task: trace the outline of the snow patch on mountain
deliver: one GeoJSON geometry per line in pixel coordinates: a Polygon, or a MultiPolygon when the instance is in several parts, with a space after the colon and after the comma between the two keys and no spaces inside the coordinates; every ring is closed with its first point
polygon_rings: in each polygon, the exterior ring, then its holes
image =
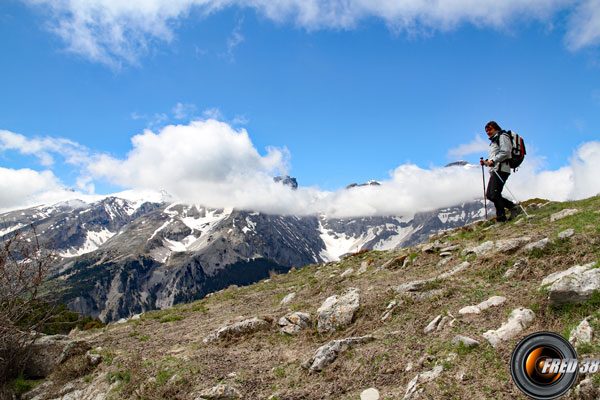
{"type": "Polygon", "coordinates": [[[95,231],[88,231],[86,235],[86,239],[83,245],[79,247],[73,247],[65,251],[57,254],[64,258],[76,257],[96,250],[109,239],[114,236],[117,232],[112,232],[106,229],[97,232],[95,231]]]}

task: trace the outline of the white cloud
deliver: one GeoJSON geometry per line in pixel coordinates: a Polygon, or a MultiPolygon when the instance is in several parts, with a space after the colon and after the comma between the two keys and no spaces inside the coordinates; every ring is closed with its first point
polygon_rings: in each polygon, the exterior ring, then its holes
{"type": "Polygon", "coordinates": [[[195,104],[183,103],[178,102],[173,108],[172,111],[175,118],[179,120],[185,119],[191,117],[194,112],[195,112],[196,108],[195,104]]]}
{"type": "Polygon", "coordinates": [[[67,189],[51,171],[45,170],[40,172],[29,169],[9,169],[0,167],[0,212],[31,207],[43,204],[54,204],[61,201],[78,198],[90,201],[98,198],[92,197],[67,189]]]}
{"type": "MultiPolygon", "coordinates": [[[[569,21],[566,41],[571,49],[597,45],[600,41],[600,0],[502,0],[465,0],[443,1],[408,0],[232,0],[131,0],[127,1],[107,0],[22,0],[32,5],[45,7],[51,14],[51,29],[66,42],[69,50],[96,62],[100,62],[118,69],[124,63],[134,65],[155,41],[171,42],[178,20],[188,17],[192,9],[199,10],[201,15],[206,16],[226,7],[252,8],[268,18],[278,22],[293,21],[296,26],[311,30],[320,29],[353,29],[360,21],[372,18],[380,19],[395,32],[421,32],[444,31],[453,29],[465,23],[496,28],[517,27],[524,20],[536,19],[553,26],[553,20],[560,20],[567,14],[569,21]]],[[[244,39],[236,30],[229,41],[230,50],[244,39]]]]}
{"type": "MultiPolygon", "coordinates": [[[[366,186],[334,191],[323,191],[316,187],[299,187],[296,191],[272,180],[272,176],[287,173],[290,155],[287,149],[268,148],[262,155],[255,147],[245,129],[235,129],[227,123],[209,119],[182,125],[166,126],[156,133],[148,130],[132,138],[132,149],[123,159],[97,154],[89,154],[84,163],[77,165],[81,172],[76,184],[81,189],[93,194],[95,179],[106,179],[109,183],[139,190],[166,190],[175,200],[215,207],[233,207],[270,213],[300,215],[323,214],[336,217],[387,215],[410,215],[414,213],[457,204],[482,197],[482,178],[480,166],[443,168],[435,167],[426,169],[410,164],[400,165],[378,186],[366,186]]],[[[544,168],[543,158],[528,154],[520,170],[509,178],[508,187],[520,201],[536,197],[560,201],[585,198],[600,193],[600,180],[596,177],[600,166],[600,141],[583,143],[573,154],[568,165],[553,171],[544,168]]],[[[66,189],[51,171],[16,170],[0,169],[0,211],[85,196],[66,189]]],[[[18,149],[33,141],[21,135],[14,134],[5,136],[16,140],[18,149]]]]}
{"type": "Polygon", "coordinates": [[[448,152],[447,157],[455,160],[464,158],[464,156],[476,153],[480,153],[482,156],[486,156],[488,152],[489,140],[483,139],[480,135],[476,135],[473,141],[469,143],[460,145],[456,148],[450,149],[448,152]]]}
{"type": "Polygon", "coordinates": [[[85,162],[88,155],[88,151],[85,147],[67,139],[61,138],[52,138],[50,137],[29,139],[23,135],[0,129],[0,150],[15,150],[25,155],[32,155],[37,156],[43,166],[50,166],[54,163],[54,159],[50,153],[56,153],[64,157],[66,162],[77,165],[85,162]]]}

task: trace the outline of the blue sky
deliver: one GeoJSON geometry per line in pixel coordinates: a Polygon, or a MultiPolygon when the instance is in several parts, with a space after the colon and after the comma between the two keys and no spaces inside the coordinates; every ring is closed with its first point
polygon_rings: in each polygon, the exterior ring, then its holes
{"type": "MultiPolygon", "coordinates": [[[[488,151],[483,126],[492,119],[525,137],[529,152],[522,179],[513,179],[525,197],[537,195],[562,199],[600,193],[599,180],[588,182],[580,177],[598,163],[598,128],[600,121],[600,0],[538,0],[529,2],[481,0],[475,7],[469,1],[439,2],[381,0],[336,2],[285,0],[235,0],[131,1],[129,6],[107,0],[74,1],[10,0],[0,3],[0,88],[0,165],[3,182],[0,209],[8,209],[64,197],[68,188],[81,195],[106,194],[129,188],[164,189],[186,200],[280,211],[288,210],[245,198],[256,193],[277,199],[276,203],[297,201],[275,193],[280,189],[246,187],[248,182],[261,186],[266,176],[289,172],[306,190],[301,206],[290,209],[306,213],[324,198],[344,198],[340,189],[353,182],[376,179],[407,191],[393,191],[383,198],[392,201],[412,196],[408,204],[422,204],[424,198],[466,199],[475,193],[475,185],[454,184],[463,197],[425,190],[439,182],[438,168],[459,158],[475,162],[488,151]],[[425,188],[408,188],[406,175],[415,168],[430,178],[421,180],[425,188]],[[133,173],[145,169],[149,177],[133,173]],[[557,190],[557,182],[569,187],[557,190]],[[241,194],[231,194],[242,186],[241,194]]],[[[358,213],[374,214],[402,212],[366,201],[358,213]]],[[[340,211],[362,197],[319,208],[340,211]]]]}

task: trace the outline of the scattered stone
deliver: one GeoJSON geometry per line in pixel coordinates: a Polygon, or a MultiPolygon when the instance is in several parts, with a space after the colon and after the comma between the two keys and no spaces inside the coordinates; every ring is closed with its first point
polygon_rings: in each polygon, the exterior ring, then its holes
{"type": "Polygon", "coordinates": [[[545,238],[541,240],[533,243],[528,244],[524,249],[526,252],[530,252],[534,250],[535,249],[543,250],[547,247],[549,243],[549,238],[545,238]]]}
{"type": "Polygon", "coordinates": [[[569,337],[569,341],[574,345],[586,343],[591,343],[593,336],[593,329],[590,325],[588,321],[589,316],[581,322],[577,327],[572,330],[569,337]]]}
{"type": "Polygon", "coordinates": [[[574,215],[580,211],[577,209],[565,209],[561,211],[553,214],[552,214],[550,218],[551,222],[553,222],[568,216],[574,215]]]}
{"type": "Polygon", "coordinates": [[[295,299],[296,295],[296,293],[294,292],[287,295],[283,298],[279,304],[279,306],[284,306],[291,302],[291,301],[295,299]]]}
{"type": "Polygon", "coordinates": [[[452,325],[453,319],[452,317],[448,316],[444,316],[440,322],[439,323],[436,329],[438,331],[442,330],[446,325],[452,325]]]}
{"type": "Polygon", "coordinates": [[[404,266],[404,264],[408,257],[408,254],[403,254],[401,255],[393,258],[385,262],[380,268],[381,269],[385,269],[393,266],[400,265],[404,266]]]}
{"type": "Polygon", "coordinates": [[[379,400],[380,397],[379,392],[376,388],[371,388],[364,390],[360,395],[360,400],[379,400]]]}
{"type": "Polygon", "coordinates": [[[573,390],[574,398],[582,400],[596,400],[600,395],[600,390],[597,385],[593,382],[592,378],[586,378],[579,383],[573,390]]]}
{"type": "Polygon", "coordinates": [[[489,330],[482,335],[495,349],[500,342],[512,339],[516,336],[535,319],[535,314],[532,310],[524,308],[513,309],[510,315],[507,322],[502,325],[498,330],[489,330]]]}
{"type": "Polygon", "coordinates": [[[241,336],[253,333],[262,330],[266,330],[270,328],[270,323],[262,319],[256,317],[226,326],[221,328],[216,332],[206,337],[203,341],[205,343],[209,343],[228,338],[241,336]]]}
{"type": "Polygon", "coordinates": [[[282,333],[293,335],[304,329],[308,328],[310,325],[310,314],[301,312],[296,312],[284,316],[279,319],[278,324],[282,333]]]}
{"type": "Polygon", "coordinates": [[[341,277],[345,277],[352,274],[354,271],[354,269],[353,268],[349,268],[343,272],[340,276],[341,277]]]}
{"type": "Polygon", "coordinates": [[[448,251],[446,252],[440,252],[439,256],[442,257],[447,257],[452,256],[453,253],[448,251]]]}
{"type": "Polygon", "coordinates": [[[73,356],[85,354],[92,346],[87,342],[82,340],[74,340],[65,335],[42,335],[36,339],[31,348],[31,356],[25,368],[24,372],[26,376],[35,377],[45,377],[51,374],[54,368],[68,359],[73,356]]]}
{"type": "Polygon", "coordinates": [[[456,335],[452,340],[452,344],[457,345],[461,343],[466,347],[471,348],[473,348],[478,346],[481,344],[478,341],[468,337],[460,335],[456,335]]]}
{"type": "Polygon", "coordinates": [[[468,306],[463,308],[459,310],[459,314],[463,315],[470,314],[479,314],[483,311],[493,306],[498,306],[502,304],[506,301],[506,298],[501,296],[493,296],[487,300],[482,302],[475,306],[468,306]]]}
{"type": "Polygon", "coordinates": [[[435,330],[442,318],[442,316],[441,315],[437,315],[425,328],[423,333],[428,334],[434,330],[435,330]]]}
{"type": "Polygon", "coordinates": [[[529,237],[523,237],[519,238],[505,239],[496,241],[495,246],[497,251],[506,253],[514,250],[520,247],[529,242],[530,242],[531,238],[529,237]]]}
{"type": "Polygon", "coordinates": [[[527,265],[527,260],[525,259],[520,259],[510,268],[505,272],[504,277],[506,278],[510,278],[514,276],[518,273],[522,271],[527,265]]]}
{"type": "Polygon", "coordinates": [[[415,376],[409,383],[406,390],[403,400],[409,400],[407,399],[417,398],[419,394],[423,391],[422,385],[434,380],[440,375],[443,370],[443,366],[435,366],[434,369],[415,376]]]}
{"type": "Polygon", "coordinates": [[[325,301],[317,311],[318,315],[318,333],[334,332],[339,327],[348,325],[351,323],[355,313],[358,309],[360,305],[360,300],[359,289],[353,288],[349,288],[340,296],[335,295],[328,298],[325,301]]]}
{"type": "Polygon", "coordinates": [[[103,358],[100,354],[92,353],[89,350],[86,354],[86,359],[89,365],[92,367],[98,366],[103,359],[103,358]]]}
{"type": "Polygon", "coordinates": [[[452,252],[456,250],[460,249],[461,246],[459,245],[453,245],[441,249],[440,252],[452,252]]]}
{"type": "Polygon", "coordinates": [[[386,308],[386,310],[383,314],[381,318],[382,322],[384,322],[391,317],[391,316],[398,305],[398,301],[396,300],[392,300],[388,305],[386,308]]]}
{"type": "Polygon", "coordinates": [[[199,393],[199,396],[194,399],[196,400],[233,400],[242,398],[241,393],[236,389],[226,384],[220,384],[212,388],[205,390],[199,393]]]}
{"type": "Polygon", "coordinates": [[[363,261],[360,268],[357,272],[357,275],[360,275],[366,272],[369,264],[365,261],[363,261]]]}
{"type": "Polygon", "coordinates": [[[469,267],[470,263],[466,261],[456,266],[450,270],[446,272],[441,274],[436,278],[433,280],[438,279],[444,279],[448,278],[469,267]]]}
{"type": "Polygon", "coordinates": [[[463,251],[463,255],[466,255],[471,253],[475,253],[478,257],[483,255],[493,250],[495,246],[494,242],[492,241],[487,241],[483,243],[482,244],[472,248],[468,248],[464,250],[463,251]]]}
{"type": "MultiPolygon", "coordinates": [[[[451,262],[451,258],[443,258],[437,263],[437,267],[441,267],[448,263],[450,260],[451,262]]],[[[440,255],[441,257],[441,254],[440,255]]]]}
{"type": "Polygon", "coordinates": [[[311,359],[302,364],[303,368],[313,371],[321,371],[324,369],[336,360],[340,353],[355,345],[369,342],[375,339],[371,334],[363,337],[354,337],[338,340],[333,340],[317,349],[311,359]]]}
{"type": "Polygon", "coordinates": [[[590,269],[596,265],[593,261],[592,263],[586,264],[582,266],[580,265],[576,265],[566,270],[553,273],[548,276],[542,280],[541,287],[549,285],[561,279],[566,276],[582,273],[590,269]]]}
{"type": "Polygon", "coordinates": [[[567,229],[563,231],[558,234],[558,238],[561,240],[565,240],[573,236],[574,234],[574,229],[570,228],[572,229],[567,229]]]}
{"type": "Polygon", "coordinates": [[[582,272],[569,274],[554,282],[550,288],[549,297],[549,301],[551,305],[558,305],[576,303],[580,303],[590,299],[593,295],[595,291],[600,290],[600,269],[596,268],[592,268],[582,272]]]}
{"type": "Polygon", "coordinates": [[[45,398],[44,393],[51,388],[55,384],[51,381],[44,381],[29,391],[21,395],[20,400],[39,400],[45,398]]]}

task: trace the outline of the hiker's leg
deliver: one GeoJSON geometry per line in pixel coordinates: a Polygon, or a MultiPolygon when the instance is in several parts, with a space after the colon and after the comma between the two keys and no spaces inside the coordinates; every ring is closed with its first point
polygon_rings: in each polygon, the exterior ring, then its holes
{"type": "Polygon", "coordinates": [[[492,170],[491,173],[486,194],[486,196],[494,205],[496,209],[496,213],[497,221],[505,221],[506,219],[504,207],[504,202],[501,194],[504,184],[492,170]]]}
{"type": "MultiPolygon", "coordinates": [[[[504,209],[505,208],[507,208],[512,210],[515,206],[515,204],[511,201],[501,196],[501,192],[500,194],[504,209]]],[[[500,177],[501,177],[504,182],[503,186],[502,184],[502,189],[506,183],[508,178],[509,178],[510,174],[505,172],[499,172],[500,177]]]]}

